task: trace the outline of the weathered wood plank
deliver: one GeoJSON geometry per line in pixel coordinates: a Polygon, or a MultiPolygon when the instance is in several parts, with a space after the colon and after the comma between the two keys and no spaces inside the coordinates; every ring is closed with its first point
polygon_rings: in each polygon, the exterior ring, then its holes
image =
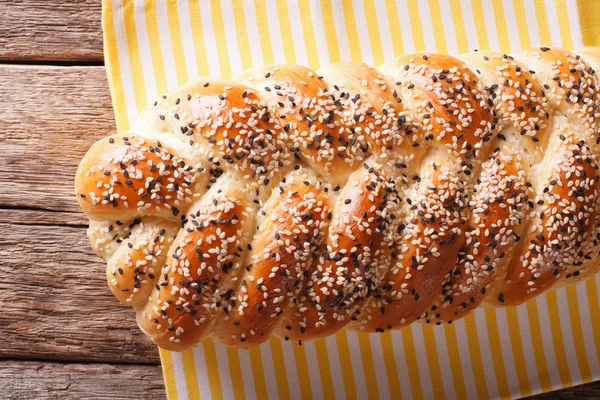
{"type": "Polygon", "coordinates": [[[0,365],[0,392],[4,399],[26,400],[33,399],[136,399],[164,399],[165,393],[160,366],[91,364],[32,362],[2,361],[0,365]]]}
{"type": "Polygon", "coordinates": [[[23,210],[0,210],[0,302],[2,309],[0,316],[2,339],[0,358],[7,359],[14,358],[139,363],[159,363],[157,350],[136,326],[134,311],[119,304],[107,288],[104,271],[105,263],[90,250],[82,214],[58,213],[23,210]]]}
{"type": "Polygon", "coordinates": [[[101,0],[73,0],[69,1],[53,0],[42,1],[36,0],[1,0],[0,5],[0,14],[3,18],[0,27],[0,60],[20,61],[19,60],[86,62],[103,62],[101,19],[101,0]]]}
{"type": "Polygon", "coordinates": [[[569,388],[541,394],[527,398],[527,400],[565,400],[569,399],[576,400],[585,400],[600,399],[600,381],[597,381],[569,388]]]}
{"type": "MultiPolygon", "coordinates": [[[[92,399],[164,399],[164,389],[160,366],[91,364],[5,361],[0,361],[0,391],[6,399],[17,399],[21,400],[36,399],[77,399],[81,398],[92,399]]],[[[594,382],[588,384],[531,397],[527,399],[598,399],[600,395],[600,382],[594,382]]]]}
{"type": "Polygon", "coordinates": [[[2,120],[0,127],[0,185],[3,189],[0,193],[0,207],[22,207],[66,211],[79,211],[74,196],[73,181],[78,162],[92,144],[97,140],[115,130],[114,118],[106,76],[104,67],[51,67],[2,65],[0,69],[0,113],[2,120]]]}
{"type": "Polygon", "coordinates": [[[16,208],[0,208],[0,223],[6,223],[18,225],[57,225],[79,227],[87,227],[88,223],[88,218],[82,213],[41,210],[27,210],[16,208]]]}

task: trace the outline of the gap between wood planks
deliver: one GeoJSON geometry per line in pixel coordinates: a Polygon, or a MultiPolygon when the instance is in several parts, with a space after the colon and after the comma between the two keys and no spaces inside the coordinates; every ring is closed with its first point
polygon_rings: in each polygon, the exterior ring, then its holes
{"type": "Polygon", "coordinates": [[[104,61],[65,61],[43,60],[18,60],[14,61],[8,60],[1,60],[0,65],[31,66],[46,66],[65,67],[69,67],[73,66],[77,67],[96,66],[105,66],[104,61]]]}

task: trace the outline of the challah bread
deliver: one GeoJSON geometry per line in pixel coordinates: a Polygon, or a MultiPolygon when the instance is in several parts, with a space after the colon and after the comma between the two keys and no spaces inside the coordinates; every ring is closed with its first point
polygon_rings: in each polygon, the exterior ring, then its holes
{"type": "Polygon", "coordinates": [[[599,255],[599,98],[597,70],[600,66],[600,47],[571,52],[555,48],[539,48],[516,54],[474,53],[458,57],[424,53],[402,56],[376,69],[361,63],[336,63],[315,71],[296,65],[266,66],[247,71],[233,80],[203,78],[168,93],[145,109],[129,132],[102,139],[91,148],[81,162],[75,181],[78,203],[90,219],[89,237],[94,250],[107,261],[108,286],[122,303],[134,307],[140,327],[159,347],[184,351],[208,336],[233,347],[249,347],[265,341],[273,334],[288,340],[312,340],[346,327],[367,333],[397,329],[419,320],[426,323],[449,323],[483,304],[493,306],[517,305],[551,288],[589,277],[600,268],[599,255]]]}

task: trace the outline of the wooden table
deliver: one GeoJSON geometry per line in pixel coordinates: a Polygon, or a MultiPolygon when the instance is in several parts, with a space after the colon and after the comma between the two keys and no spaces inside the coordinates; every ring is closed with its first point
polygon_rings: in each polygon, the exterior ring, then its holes
{"type": "MultiPolygon", "coordinates": [[[[106,286],[103,262],[92,253],[86,235],[87,222],[77,206],[73,192],[73,179],[78,161],[94,141],[116,130],[102,55],[101,5],[99,0],[1,0],[0,5],[0,184],[0,311],[0,395],[8,399],[85,398],[153,399],[165,397],[158,352],[137,328],[132,311],[119,305],[106,286]]],[[[600,398],[600,382],[544,395],[544,398],[600,398]]]]}

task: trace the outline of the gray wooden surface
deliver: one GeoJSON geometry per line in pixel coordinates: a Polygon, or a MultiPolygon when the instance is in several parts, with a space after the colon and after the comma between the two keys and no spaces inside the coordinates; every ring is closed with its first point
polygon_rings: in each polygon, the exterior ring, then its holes
{"type": "Polygon", "coordinates": [[[70,0],[66,1],[54,0],[0,0],[0,15],[2,19],[0,26],[0,60],[9,61],[35,61],[39,62],[56,61],[62,61],[72,63],[79,63],[102,62],[103,57],[100,25],[101,17],[101,0],[70,0]]]}
{"type": "MultiPolygon", "coordinates": [[[[132,311],[119,305],[106,288],[103,263],[91,251],[85,234],[87,221],[79,211],[73,195],[72,181],[78,162],[92,142],[116,130],[102,57],[101,5],[99,0],[51,1],[35,0],[0,0],[0,178],[0,302],[2,309],[0,316],[0,393],[2,398],[19,399],[75,398],[154,399],[164,398],[164,389],[157,351],[137,329],[132,311]]],[[[538,396],[555,399],[600,399],[600,382],[538,396]]]]}
{"type": "Polygon", "coordinates": [[[75,203],[72,183],[78,161],[93,142],[116,130],[102,56],[101,5],[99,0],[53,1],[31,0],[0,0],[0,11],[0,187],[0,302],[2,309],[0,316],[0,397],[4,399],[92,399],[96,398],[127,399],[163,399],[165,395],[158,352],[137,328],[132,311],[119,305],[106,289],[103,262],[92,253],[86,235],[87,222],[75,203]]]}

